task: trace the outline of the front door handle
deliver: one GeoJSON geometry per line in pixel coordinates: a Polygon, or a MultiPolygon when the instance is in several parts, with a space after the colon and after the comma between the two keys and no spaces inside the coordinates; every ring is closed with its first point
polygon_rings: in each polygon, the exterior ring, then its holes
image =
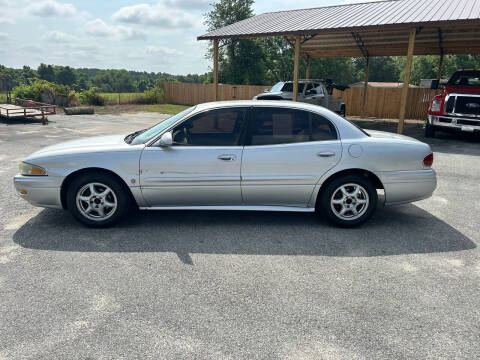
{"type": "Polygon", "coordinates": [[[222,155],[219,155],[218,158],[219,160],[226,161],[235,161],[236,159],[236,155],[226,154],[222,155]]]}
{"type": "Polygon", "coordinates": [[[335,154],[334,152],[330,152],[326,151],[328,152],[321,152],[317,153],[317,156],[324,158],[328,157],[332,157],[336,155],[335,154]]]}

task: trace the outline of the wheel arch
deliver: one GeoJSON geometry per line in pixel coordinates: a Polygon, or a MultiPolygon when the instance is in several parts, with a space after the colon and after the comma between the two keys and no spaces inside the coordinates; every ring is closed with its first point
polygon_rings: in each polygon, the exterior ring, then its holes
{"type": "Polygon", "coordinates": [[[114,172],[110,170],[104,168],[96,167],[88,167],[90,168],[85,168],[77,170],[69,174],[63,181],[61,186],[60,195],[62,208],[66,210],[68,208],[66,199],[68,187],[76,177],[84,174],[94,172],[98,172],[106,174],[115,178],[122,185],[129,195],[131,199],[133,204],[137,204],[137,203],[130,188],[120,176],[114,172]]]}
{"type": "Polygon", "coordinates": [[[370,180],[374,186],[378,191],[378,189],[385,190],[384,186],[379,177],[371,171],[365,169],[355,168],[350,168],[348,169],[344,169],[329,175],[322,183],[316,195],[315,202],[315,206],[317,209],[320,197],[320,196],[328,184],[334,180],[340,177],[350,175],[357,175],[363,176],[370,180]]]}

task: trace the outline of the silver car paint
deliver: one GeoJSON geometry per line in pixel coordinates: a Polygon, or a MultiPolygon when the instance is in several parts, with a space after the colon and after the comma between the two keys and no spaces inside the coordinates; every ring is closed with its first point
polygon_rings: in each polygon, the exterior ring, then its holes
{"type": "Polygon", "coordinates": [[[428,145],[408,137],[387,133],[370,131],[371,137],[365,135],[353,125],[329,110],[313,105],[283,101],[231,101],[202,104],[173,126],[202,111],[216,108],[265,106],[294,108],[315,112],[331,120],[336,127],[339,135],[339,141],[288,144],[284,145],[236,147],[190,147],[173,146],[169,148],[161,148],[154,145],[162,133],[145,145],[128,145],[123,140],[125,135],[96,137],[69,142],[45,148],[29,156],[25,161],[45,168],[49,175],[45,177],[15,176],[15,186],[18,192],[22,189],[29,190],[27,195],[19,195],[37,206],[61,208],[60,189],[66,177],[74,172],[88,168],[106,169],[120,176],[131,190],[139,207],[145,209],[199,208],[312,211],[322,183],[332,175],[342,170],[361,169],[374,173],[384,185],[386,205],[414,201],[431,196],[436,186],[436,176],[433,170],[423,166],[422,159],[432,151],[428,145]],[[334,156],[325,159],[316,155],[320,152],[333,152],[334,156]],[[235,159],[229,162],[218,158],[224,155],[232,155],[235,159]]]}

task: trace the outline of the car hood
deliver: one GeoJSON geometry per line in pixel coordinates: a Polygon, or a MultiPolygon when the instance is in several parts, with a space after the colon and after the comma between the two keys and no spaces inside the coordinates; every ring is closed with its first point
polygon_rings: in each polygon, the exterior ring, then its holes
{"type": "Polygon", "coordinates": [[[70,153],[93,152],[131,148],[123,139],[127,136],[125,135],[119,135],[101,136],[85,138],[77,140],[69,141],[46,147],[32,154],[31,157],[51,155],[58,155],[70,153]]]}

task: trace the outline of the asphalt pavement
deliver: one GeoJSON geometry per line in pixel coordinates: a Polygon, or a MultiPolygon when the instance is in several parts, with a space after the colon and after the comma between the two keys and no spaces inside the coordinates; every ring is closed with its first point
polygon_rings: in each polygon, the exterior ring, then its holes
{"type": "MultiPolygon", "coordinates": [[[[15,195],[12,180],[20,161],[30,153],[45,146],[86,136],[131,132],[154,124],[166,116],[150,113],[83,116],[52,116],[49,126],[33,122],[0,123],[0,359],[460,359],[475,359],[480,355],[480,143],[479,137],[444,134],[428,141],[435,152],[434,167],[438,173],[438,188],[432,198],[413,204],[381,209],[361,228],[347,230],[333,227],[312,214],[184,211],[135,213],[118,227],[107,229],[88,229],[77,223],[67,212],[32,207],[15,195]]],[[[394,131],[394,123],[364,121],[358,123],[366,127],[394,131]]],[[[406,134],[423,140],[421,124],[406,124],[406,134]]]]}

